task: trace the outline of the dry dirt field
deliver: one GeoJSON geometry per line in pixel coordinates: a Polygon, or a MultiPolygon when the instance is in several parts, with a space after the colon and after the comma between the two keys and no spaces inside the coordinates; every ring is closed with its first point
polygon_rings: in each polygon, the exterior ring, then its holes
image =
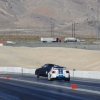
{"type": "Polygon", "coordinates": [[[0,66],[16,67],[33,68],[37,68],[42,66],[43,64],[48,63],[52,63],[60,65],[65,66],[69,69],[72,70],[72,69],[81,70],[89,70],[100,71],[100,51],[83,50],[79,49],[66,48],[54,47],[55,48],[49,47],[40,47],[36,48],[22,47],[13,47],[1,46],[0,49],[0,66]]]}

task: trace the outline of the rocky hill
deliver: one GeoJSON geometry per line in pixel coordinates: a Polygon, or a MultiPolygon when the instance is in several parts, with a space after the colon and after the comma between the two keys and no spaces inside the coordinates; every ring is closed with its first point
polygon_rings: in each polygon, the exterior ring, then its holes
{"type": "Polygon", "coordinates": [[[62,30],[67,31],[71,31],[72,23],[73,22],[75,21],[75,26],[77,33],[84,33],[95,34],[96,32],[97,26],[99,30],[99,15],[100,9],[99,11],[100,4],[100,0],[0,0],[0,28],[14,28],[18,27],[22,28],[37,27],[51,27],[52,24],[54,26],[52,26],[55,30],[60,28],[62,30]]]}

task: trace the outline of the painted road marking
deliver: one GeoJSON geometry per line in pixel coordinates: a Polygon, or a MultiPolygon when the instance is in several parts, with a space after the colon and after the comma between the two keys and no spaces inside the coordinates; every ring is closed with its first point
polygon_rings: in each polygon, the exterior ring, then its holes
{"type": "MultiPolygon", "coordinates": [[[[50,86],[58,88],[68,89],[72,90],[72,88],[67,86],[62,86],[50,84],[37,82],[30,81],[22,80],[23,79],[19,80],[21,79],[10,78],[9,80],[11,80],[16,81],[29,83],[41,85],[47,86],[51,87],[50,86]]],[[[74,89],[76,90],[84,92],[87,92],[96,94],[100,94],[100,91],[97,91],[85,89],[77,88],[78,89],[74,89]]],[[[4,77],[0,78],[3,79],[7,79],[4,77]]]]}
{"type": "MultiPolygon", "coordinates": [[[[87,97],[85,98],[86,97],[75,96],[77,95],[63,93],[50,90],[37,88],[35,87],[30,86],[26,86],[19,84],[8,82],[6,81],[7,84],[13,85],[25,88],[37,90],[41,92],[52,93],[53,95],[57,95],[62,96],[73,98],[77,100],[79,99],[80,100],[86,100],[87,98],[87,97]]],[[[34,82],[22,80],[14,79],[9,79],[12,80],[22,82],[31,83],[35,84],[33,83],[37,84],[39,82],[34,82]]],[[[40,96],[42,97],[40,98],[43,98],[48,99],[47,95],[45,98],[43,95],[33,93],[32,95],[35,96],[33,95],[37,96],[35,95],[40,96]]],[[[52,99],[53,100],[52,96],[51,98],[50,96],[49,99],[50,100],[52,99]]],[[[89,97],[88,100],[92,100],[93,99],[89,99],[89,97]]],[[[41,85],[45,85],[47,84],[43,84],[41,85]]],[[[48,83],[47,85],[49,85],[48,83]]],[[[3,79],[4,79],[4,78],[3,77],[3,79]]],[[[39,85],[40,85],[40,84],[39,83],[39,85]]]]}

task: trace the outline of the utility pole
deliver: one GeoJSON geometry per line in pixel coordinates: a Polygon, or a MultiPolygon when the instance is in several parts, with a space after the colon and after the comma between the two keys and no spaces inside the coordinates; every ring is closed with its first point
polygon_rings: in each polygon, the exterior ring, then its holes
{"type": "Polygon", "coordinates": [[[52,36],[52,17],[51,19],[51,38],[52,36]]]}
{"type": "Polygon", "coordinates": [[[60,5],[58,6],[59,14],[59,19],[58,17],[59,21],[58,24],[59,22],[58,26],[59,32],[59,36],[60,38],[60,5]]]}
{"type": "Polygon", "coordinates": [[[55,36],[54,35],[53,33],[54,25],[52,21],[52,17],[51,19],[51,37],[55,36]]]}
{"type": "Polygon", "coordinates": [[[53,24],[51,24],[51,37],[53,37],[53,24]]]}
{"type": "Polygon", "coordinates": [[[96,0],[97,12],[97,18],[96,31],[96,41],[98,45],[98,27],[99,15],[98,16],[99,12],[98,0],[96,0]]]}
{"type": "Polygon", "coordinates": [[[73,20],[72,22],[72,38],[73,36],[73,20]]]}
{"type": "Polygon", "coordinates": [[[74,38],[75,36],[75,20],[74,22],[74,38]]]}
{"type": "Polygon", "coordinates": [[[73,22],[72,20],[72,37],[75,37],[75,21],[73,22]]]}

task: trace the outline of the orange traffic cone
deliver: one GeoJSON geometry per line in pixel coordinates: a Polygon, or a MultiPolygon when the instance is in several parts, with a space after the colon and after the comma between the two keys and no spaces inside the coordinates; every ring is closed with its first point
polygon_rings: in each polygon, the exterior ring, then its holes
{"type": "Polygon", "coordinates": [[[8,79],[11,77],[9,75],[5,77],[8,79]]]}
{"type": "Polygon", "coordinates": [[[75,84],[73,84],[71,85],[72,89],[76,89],[77,87],[77,85],[75,84]]]}

